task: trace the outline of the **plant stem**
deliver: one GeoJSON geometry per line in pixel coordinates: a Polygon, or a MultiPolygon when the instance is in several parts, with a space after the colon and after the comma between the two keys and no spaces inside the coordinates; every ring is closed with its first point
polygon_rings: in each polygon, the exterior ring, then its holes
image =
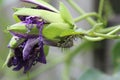
{"type": "Polygon", "coordinates": [[[81,15],[81,16],[74,19],[75,22],[78,22],[89,17],[93,17],[91,16],[99,18],[99,16],[94,12],[92,13],[88,13],[81,15]]]}
{"type": "Polygon", "coordinates": [[[118,33],[116,32],[120,31],[120,26],[117,27],[117,28],[108,33],[108,35],[118,33]]]}
{"type": "Polygon", "coordinates": [[[28,71],[27,73],[27,80],[31,80],[30,77],[30,73],[28,71]]]}
{"type": "MultiPolygon", "coordinates": [[[[70,5],[79,13],[82,15],[86,14],[85,13],[73,0],[67,0],[70,5]]],[[[91,18],[86,18],[87,21],[93,26],[97,23],[91,18]]]]}
{"type": "Polygon", "coordinates": [[[100,2],[98,12],[99,16],[102,18],[103,9],[104,5],[104,1],[106,0],[100,0],[100,2]]]}
{"type": "Polygon", "coordinates": [[[2,69],[6,66],[10,58],[10,57],[14,55],[13,52],[12,48],[11,50],[10,48],[9,53],[4,64],[2,65],[2,69]]]}
{"type": "Polygon", "coordinates": [[[98,28],[104,24],[102,23],[98,23],[95,25],[94,26],[92,29],[88,30],[88,33],[86,34],[92,33],[98,29],[100,29],[98,28]]]}
{"type": "Polygon", "coordinates": [[[62,77],[62,80],[70,80],[70,73],[69,75],[70,71],[70,64],[66,62],[65,61],[64,66],[62,77]]]}
{"type": "MultiPolygon", "coordinates": [[[[112,35],[118,32],[119,30],[120,32],[120,26],[116,28],[110,32],[106,34],[104,34],[104,38],[102,34],[97,34],[98,35],[93,34],[92,36],[98,36],[99,35],[99,37],[95,37],[85,36],[83,38],[88,40],[91,41],[98,41],[108,38],[109,38],[111,37],[109,36],[114,37],[112,39],[116,38],[117,34],[116,36],[114,35],[115,36],[111,36],[112,35]],[[100,38],[100,36],[101,36],[101,37],[100,38]],[[108,36],[108,37],[107,38],[107,36],[108,36]]],[[[89,34],[88,33],[88,35],[89,35],[89,34]]],[[[119,37],[120,36],[118,36],[118,37],[119,37]]]]}
{"type": "Polygon", "coordinates": [[[85,39],[89,41],[100,41],[104,39],[103,37],[96,37],[84,36],[83,39],[85,39]]]}
{"type": "Polygon", "coordinates": [[[120,35],[110,35],[98,33],[94,32],[95,35],[101,37],[108,39],[114,39],[112,38],[116,39],[120,38],[120,35]]]}
{"type": "Polygon", "coordinates": [[[119,26],[112,26],[114,27],[110,27],[99,30],[99,33],[107,33],[117,28],[119,26]]]}

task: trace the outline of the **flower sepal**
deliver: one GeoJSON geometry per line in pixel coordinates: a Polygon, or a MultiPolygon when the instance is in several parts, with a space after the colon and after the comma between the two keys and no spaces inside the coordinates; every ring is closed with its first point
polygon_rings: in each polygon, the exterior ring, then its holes
{"type": "Polygon", "coordinates": [[[44,20],[49,23],[53,23],[51,22],[55,23],[64,22],[64,21],[59,13],[52,12],[50,11],[37,9],[25,8],[21,8],[19,9],[15,12],[14,12],[13,16],[16,20],[16,16],[35,16],[40,18],[44,20]]]}
{"type": "MultiPolygon", "coordinates": [[[[21,22],[19,23],[14,24],[7,28],[7,29],[12,35],[20,37],[20,34],[22,39],[22,36],[27,36],[23,38],[27,38],[28,35],[28,39],[30,37],[38,37],[39,31],[36,27],[36,24],[32,24],[29,26],[33,26],[32,27],[30,31],[29,30],[26,26],[26,23],[21,22]]],[[[45,26],[45,25],[44,24],[44,26],[45,26]]]]}
{"type": "Polygon", "coordinates": [[[17,37],[18,36],[13,36],[10,41],[8,45],[8,48],[14,49],[15,48],[21,44],[23,42],[24,42],[25,39],[17,37]]]}
{"type": "Polygon", "coordinates": [[[70,13],[64,4],[61,2],[60,5],[60,12],[61,16],[64,20],[65,22],[70,24],[73,29],[74,27],[74,21],[70,13]]]}

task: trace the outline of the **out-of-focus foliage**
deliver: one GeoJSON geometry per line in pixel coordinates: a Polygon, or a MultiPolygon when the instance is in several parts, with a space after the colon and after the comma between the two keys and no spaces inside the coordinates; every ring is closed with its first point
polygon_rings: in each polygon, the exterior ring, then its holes
{"type": "Polygon", "coordinates": [[[95,69],[89,69],[83,74],[82,74],[78,80],[115,80],[113,79],[109,76],[104,74],[101,72],[95,69]]]}
{"type": "Polygon", "coordinates": [[[0,4],[2,4],[2,0],[0,0],[0,4]]]}
{"type": "Polygon", "coordinates": [[[120,80],[120,76],[119,78],[120,72],[118,72],[112,75],[107,75],[95,69],[89,69],[84,73],[82,74],[78,80],[120,80]]]}
{"type": "Polygon", "coordinates": [[[116,70],[119,70],[120,68],[120,40],[118,40],[115,44],[112,51],[112,58],[114,66],[115,71],[116,70]]]}

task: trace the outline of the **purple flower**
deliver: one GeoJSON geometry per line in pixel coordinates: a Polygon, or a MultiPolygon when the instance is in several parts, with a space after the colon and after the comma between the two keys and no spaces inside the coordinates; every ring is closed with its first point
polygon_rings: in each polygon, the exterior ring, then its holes
{"type": "MultiPolygon", "coordinates": [[[[24,34],[18,33],[20,32],[16,32],[9,30],[9,31],[12,35],[18,37],[18,39],[23,39],[25,40],[18,45],[14,47],[15,48],[9,46],[13,51],[14,55],[9,59],[7,66],[10,67],[14,66],[13,70],[17,71],[23,68],[24,68],[24,73],[25,73],[30,70],[30,68],[38,62],[41,63],[46,64],[46,56],[44,52],[44,46],[47,45],[61,47],[63,48],[70,47],[73,45],[73,40],[69,37],[64,37],[63,40],[58,41],[56,42],[45,38],[42,33],[44,26],[45,25],[50,23],[40,17],[36,16],[30,16],[29,14],[29,16],[18,15],[17,17],[21,20],[20,24],[24,24],[27,26],[25,26],[27,30],[28,31],[24,34]],[[33,34],[29,34],[33,28],[34,27],[36,27],[34,26],[35,24],[38,31],[39,31],[39,34],[35,35],[33,34]]],[[[40,9],[45,10],[56,13],[58,11],[51,6],[49,5],[46,6],[40,3],[36,0],[20,0],[22,1],[32,3],[38,5],[32,9],[40,9]],[[49,6],[50,8],[47,7],[49,6]]],[[[61,23],[62,22],[61,20],[61,16],[60,19],[61,23]]]]}
{"type": "Polygon", "coordinates": [[[14,50],[14,56],[12,56],[9,60],[9,61],[7,65],[8,67],[15,66],[13,69],[13,70],[17,71],[21,69],[22,68],[24,68],[24,73],[25,73],[29,70],[31,70],[29,69],[33,66],[31,65],[34,65],[38,62],[46,64],[46,61],[45,56],[43,50],[43,45],[41,45],[41,48],[37,43],[39,39],[30,39],[24,42],[16,48],[14,50]],[[29,47],[27,46],[30,45],[29,47]]]}
{"type": "MultiPolygon", "coordinates": [[[[22,23],[26,24],[26,28],[29,30],[25,33],[29,33],[33,27],[33,24],[36,24],[39,31],[39,35],[38,36],[30,35],[32,36],[26,35],[15,33],[11,31],[9,32],[14,36],[16,36],[20,38],[24,38],[26,40],[23,42],[15,48],[13,49],[14,53],[14,57],[13,55],[9,60],[8,64],[7,65],[8,67],[15,66],[13,69],[13,70],[17,71],[21,69],[22,68],[24,68],[24,73],[25,73],[33,66],[31,65],[35,65],[38,62],[45,64],[46,64],[46,59],[44,51],[44,44],[43,40],[42,31],[43,27],[46,22],[40,18],[35,16],[18,16],[22,23]]],[[[49,9],[45,7],[44,7],[41,5],[36,3],[36,1],[30,0],[32,1],[28,0],[24,0],[22,1],[38,4],[36,5],[40,5],[35,8],[35,9],[37,8],[38,9],[42,9],[51,11],[53,11],[49,9]]]]}
{"type": "Polygon", "coordinates": [[[13,49],[14,51],[14,56],[11,57],[8,63],[8,67],[15,66],[13,69],[13,70],[17,70],[15,71],[22,69],[20,68],[24,67],[24,72],[26,73],[32,66],[33,65],[38,62],[45,64],[46,64],[46,60],[44,52],[44,48],[43,48],[44,46],[42,33],[42,29],[44,24],[44,21],[38,21],[40,20],[36,17],[30,16],[29,17],[25,17],[27,18],[23,21],[22,22],[26,23],[26,27],[28,30],[27,34],[28,33],[29,33],[33,26],[33,24],[37,24],[37,28],[39,29],[39,36],[35,37],[30,37],[23,35],[23,36],[19,34],[18,35],[14,33],[11,32],[13,36],[16,36],[20,38],[24,38],[25,40],[25,41],[15,48],[13,49]]]}

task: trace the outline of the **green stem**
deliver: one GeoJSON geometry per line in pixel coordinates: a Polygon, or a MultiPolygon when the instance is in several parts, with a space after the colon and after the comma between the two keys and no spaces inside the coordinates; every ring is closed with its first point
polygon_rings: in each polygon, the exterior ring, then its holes
{"type": "Polygon", "coordinates": [[[98,12],[99,15],[102,19],[102,14],[104,5],[104,1],[106,0],[100,0],[100,2],[98,12]]]}
{"type": "Polygon", "coordinates": [[[74,19],[75,22],[78,22],[89,17],[93,17],[91,16],[99,18],[99,16],[94,12],[92,13],[88,13],[81,15],[81,16],[74,19]]]}
{"type": "MultiPolygon", "coordinates": [[[[98,41],[108,38],[113,37],[112,39],[117,38],[116,36],[118,35],[114,36],[110,36],[118,32],[119,30],[120,32],[120,26],[118,27],[110,32],[106,34],[105,33],[104,37],[102,37],[103,35],[98,34],[96,35],[94,34],[91,36],[98,36],[102,36],[101,37],[94,37],[86,36],[82,37],[87,40],[94,41],[98,41]],[[107,36],[108,36],[109,37],[107,37],[107,36]]],[[[89,34],[88,33],[88,35],[89,35],[89,34]]],[[[118,37],[119,39],[119,36],[118,37]]]]}
{"type": "Polygon", "coordinates": [[[70,64],[66,62],[65,61],[64,66],[62,77],[62,80],[70,80],[70,73],[69,75],[70,71],[70,64]]]}
{"type": "Polygon", "coordinates": [[[119,25],[118,26],[110,27],[99,30],[99,33],[107,33],[117,28],[119,25]]]}
{"type": "Polygon", "coordinates": [[[116,39],[120,38],[120,35],[110,35],[98,33],[94,32],[95,35],[101,37],[108,39],[114,39],[112,38],[116,39]]]}
{"type": "Polygon", "coordinates": [[[92,29],[88,30],[88,34],[91,33],[92,33],[98,29],[100,28],[98,27],[100,27],[104,24],[102,23],[98,23],[95,25],[94,26],[92,29]]]}
{"type": "Polygon", "coordinates": [[[120,32],[120,26],[117,27],[117,28],[108,33],[108,35],[114,34],[118,32],[119,30],[120,32]]]}
{"type": "Polygon", "coordinates": [[[27,72],[26,76],[27,74],[27,80],[31,80],[30,77],[30,72],[27,72]]]}
{"type": "Polygon", "coordinates": [[[84,36],[83,39],[85,39],[89,41],[100,41],[104,39],[105,38],[100,37],[96,37],[84,36]]]}
{"type": "Polygon", "coordinates": [[[6,66],[10,58],[10,57],[14,55],[13,52],[12,48],[11,50],[10,48],[9,53],[4,64],[2,65],[2,69],[6,66]]]}
{"type": "MultiPolygon", "coordinates": [[[[86,14],[76,3],[72,0],[67,0],[70,5],[79,13],[82,15],[86,14]]],[[[87,21],[93,26],[97,23],[91,18],[86,18],[87,21]]]]}

